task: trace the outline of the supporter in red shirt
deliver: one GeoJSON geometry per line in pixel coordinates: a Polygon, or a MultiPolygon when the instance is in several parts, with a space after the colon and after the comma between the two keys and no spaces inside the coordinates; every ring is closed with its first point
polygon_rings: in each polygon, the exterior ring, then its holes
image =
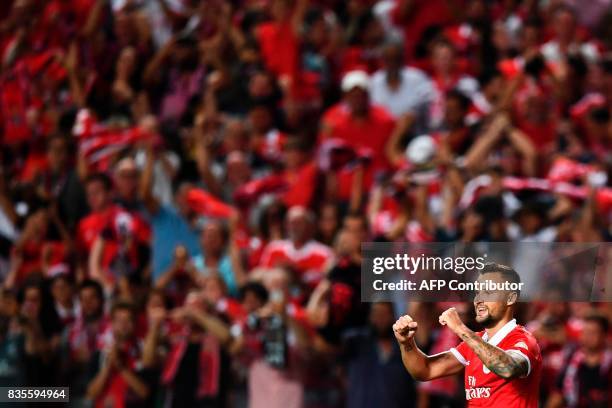
{"type": "Polygon", "coordinates": [[[520,107],[516,111],[518,128],[524,132],[536,147],[537,151],[540,155],[545,156],[556,148],[555,144],[557,135],[557,119],[550,100],[541,89],[534,89],[526,93],[524,97],[520,97],[520,107]]]}
{"type": "MultiPolygon", "coordinates": [[[[385,150],[390,137],[395,127],[395,122],[391,115],[384,108],[370,103],[369,98],[369,75],[363,71],[351,71],[343,77],[341,89],[344,93],[343,100],[326,111],[322,119],[322,130],[320,141],[328,139],[340,139],[356,151],[369,151],[372,155],[372,162],[367,171],[364,178],[364,183],[366,190],[372,184],[374,171],[388,168],[388,162],[385,155],[385,150]]],[[[352,175],[339,176],[340,191],[339,196],[344,199],[348,198],[352,184],[352,175]]]]}
{"type": "MultiPolygon", "coordinates": [[[[320,180],[320,172],[312,156],[311,142],[300,136],[293,136],[284,143],[278,159],[284,165],[282,169],[263,177],[256,178],[245,183],[234,191],[234,199],[240,206],[248,208],[258,198],[268,193],[274,194],[287,206],[310,206],[316,198],[315,194],[320,180]]],[[[228,168],[230,157],[240,155],[243,160],[243,155],[237,151],[228,156],[228,168]]],[[[238,181],[235,173],[231,181],[238,181]]]]}
{"type": "Polygon", "coordinates": [[[149,262],[150,249],[149,245],[150,239],[150,228],[141,218],[122,209],[117,207],[111,213],[101,231],[96,237],[89,254],[88,264],[90,276],[101,281],[109,293],[114,289],[118,289],[121,296],[128,299],[132,296],[128,283],[138,284],[142,282],[146,266],[149,262]]]}
{"type": "Polygon", "coordinates": [[[369,75],[363,71],[351,71],[343,77],[341,88],[344,93],[343,101],[329,108],[322,118],[322,140],[330,138],[337,138],[343,140],[355,149],[368,148],[374,153],[373,164],[375,168],[381,168],[387,165],[384,152],[385,145],[395,125],[393,118],[384,108],[370,103],[369,98],[369,75]]]}
{"type": "Polygon", "coordinates": [[[319,172],[316,165],[312,159],[311,150],[306,141],[293,139],[285,146],[282,157],[285,165],[285,169],[282,175],[287,184],[287,188],[282,194],[283,203],[288,207],[298,206],[307,207],[312,204],[317,185],[319,172]]]}
{"type": "Polygon", "coordinates": [[[306,2],[303,0],[297,0],[297,6],[292,9],[291,2],[284,0],[271,0],[270,10],[273,20],[259,25],[257,29],[257,35],[263,59],[268,69],[272,72],[279,78],[281,85],[285,88],[289,85],[292,78],[297,72],[299,61],[298,49],[299,45],[299,31],[306,2]]]}
{"type": "Polygon", "coordinates": [[[141,348],[135,335],[135,312],[129,303],[119,303],[114,305],[111,314],[111,329],[101,341],[100,348],[92,357],[91,364],[90,380],[87,389],[87,397],[93,401],[94,406],[100,408],[109,406],[118,407],[125,407],[132,403],[141,402],[146,399],[150,392],[149,388],[142,378],[141,367],[141,348]]]}
{"type": "Polygon", "coordinates": [[[27,219],[21,235],[13,247],[13,262],[6,278],[5,285],[9,287],[23,284],[25,279],[30,276],[46,277],[53,266],[66,263],[69,253],[69,240],[68,233],[54,211],[43,205],[42,207],[35,209],[27,219]]]}
{"type": "Polygon", "coordinates": [[[87,200],[92,212],[80,221],[77,228],[77,247],[84,263],[88,262],[89,273],[98,278],[104,276],[106,281],[117,279],[110,271],[113,264],[127,248],[128,263],[136,267],[144,262],[143,252],[150,238],[150,228],[138,215],[132,214],[112,203],[111,179],[103,174],[93,174],[86,181],[86,188],[87,200]]]}
{"type": "Polygon", "coordinates": [[[287,239],[272,241],[265,248],[260,261],[260,266],[267,267],[289,267],[296,271],[302,283],[314,288],[322,278],[325,272],[333,261],[333,252],[330,248],[312,239],[314,233],[313,214],[309,211],[302,207],[292,207],[287,214],[287,239]]]}
{"type": "Polygon", "coordinates": [[[97,237],[110,221],[112,210],[114,207],[112,204],[112,182],[110,178],[104,174],[99,173],[90,175],[85,182],[85,186],[87,202],[91,212],[85,217],[81,219],[77,227],[77,245],[82,254],[88,253],[97,237]]]}

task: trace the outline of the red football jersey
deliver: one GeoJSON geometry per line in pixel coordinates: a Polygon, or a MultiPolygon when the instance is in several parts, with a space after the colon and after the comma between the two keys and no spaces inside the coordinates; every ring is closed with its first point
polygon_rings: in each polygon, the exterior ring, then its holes
{"type": "Polygon", "coordinates": [[[463,342],[456,348],[451,348],[450,352],[465,366],[465,390],[466,398],[469,407],[490,407],[537,408],[538,404],[542,359],[539,347],[535,338],[522,326],[516,324],[514,318],[489,339],[484,331],[478,333],[485,341],[506,351],[511,350],[527,359],[529,367],[527,376],[521,378],[505,379],[498,376],[489,370],[467,344],[463,342]]]}
{"type": "Polygon", "coordinates": [[[310,241],[298,249],[294,245],[290,240],[277,240],[269,243],[264,250],[260,262],[260,266],[267,267],[274,267],[280,265],[287,264],[295,268],[300,274],[302,281],[313,287],[317,285],[323,277],[326,270],[331,264],[334,258],[333,251],[328,246],[313,240],[310,241]]]}

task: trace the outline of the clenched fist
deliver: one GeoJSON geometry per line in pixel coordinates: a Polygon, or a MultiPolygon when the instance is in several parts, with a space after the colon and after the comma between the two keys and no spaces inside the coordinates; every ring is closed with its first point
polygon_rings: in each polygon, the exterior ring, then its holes
{"type": "Polygon", "coordinates": [[[439,317],[439,321],[441,325],[445,325],[449,327],[454,333],[459,334],[460,329],[464,327],[463,321],[461,319],[455,307],[451,307],[442,313],[439,317]]]}
{"type": "Polygon", "coordinates": [[[393,326],[393,330],[396,338],[399,343],[404,345],[410,342],[413,338],[416,332],[418,326],[417,322],[412,319],[409,315],[404,315],[399,318],[393,326]]]}

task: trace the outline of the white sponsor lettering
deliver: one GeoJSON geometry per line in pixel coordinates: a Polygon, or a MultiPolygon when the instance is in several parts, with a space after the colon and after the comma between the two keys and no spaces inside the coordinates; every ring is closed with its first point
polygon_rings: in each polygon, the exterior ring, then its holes
{"type": "Polygon", "coordinates": [[[490,387],[475,387],[477,388],[473,388],[465,389],[466,396],[466,400],[476,399],[483,398],[489,398],[490,396],[490,387]]]}
{"type": "Polygon", "coordinates": [[[465,389],[466,396],[466,400],[476,399],[483,398],[490,398],[490,387],[476,387],[476,378],[473,376],[467,376],[467,384],[470,388],[465,389]]]}

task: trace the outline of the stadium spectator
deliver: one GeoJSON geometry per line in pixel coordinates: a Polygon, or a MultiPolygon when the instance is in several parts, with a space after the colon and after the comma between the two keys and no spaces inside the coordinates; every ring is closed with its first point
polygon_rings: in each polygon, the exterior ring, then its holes
{"type": "Polygon", "coordinates": [[[326,269],[333,260],[333,254],[330,248],[312,239],[314,234],[313,227],[314,214],[303,207],[292,207],[288,212],[286,217],[287,229],[287,239],[270,242],[264,250],[260,263],[262,267],[284,267],[294,270],[300,282],[309,286],[315,286],[321,279],[326,269]]]}
{"type": "Polygon", "coordinates": [[[100,340],[97,351],[91,356],[90,363],[89,382],[87,386],[87,397],[92,400],[95,406],[104,406],[108,404],[115,406],[121,406],[143,404],[150,391],[149,387],[141,377],[141,350],[138,340],[135,335],[135,312],[132,306],[126,303],[116,303],[110,313],[110,330],[105,333],[100,340]]]}
{"type": "MultiPolygon", "coordinates": [[[[485,0],[149,0],[6,0],[0,6],[0,384],[8,386],[69,386],[71,403],[78,406],[288,406],[321,407],[394,405],[387,397],[404,395],[404,404],[422,407],[463,406],[465,399],[453,377],[418,386],[393,371],[397,360],[384,334],[387,317],[421,307],[398,296],[393,305],[362,303],[362,243],[372,241],[401,246],[438,242],[486,248],[526,276],[542,278],[546,298],[521,304],[516,317],[535,334],[543,351],[544,373],[540,401],[555,406],[609,405],[605,392],[610,338],[603,333],[604,321],[589,314],[611,315],[606,292],[595,286],[610,264],[603,254],[589,264],[596,247],[604,251],[612,237],[612,41],[610,0],[485,0]],[[552,265],[542,265],[544,254],[558,256],[552,265]],[[579,274],[587,263],[595,278],[579,274]],[[403,384],[399,394],[380,392],[403,384]],[[580,303],[567,293],[580,293],[580,303]]],[[[420,311],[419,343],[432,353],[452,347],[450,335],[431,318],[439,305],[420,311]]]]}
{"type": "Polygon", "coordinates": [[[606,317],[595,315],[585,317],[580,339],[580,347],[569,355],[564,365],[564,370],[558,378],[557,389],[550,397],[546,406],[551,407],[566,406],[570,407],[605,406],[609,404],[611,398],[609,385],[612,378],[612,358],[610,350],[606,348],[606,342],[609,332],[609,323],[606,317]]]}
{"type": "Polygon", "coordinates": [[[367,407],[381,403],[386,406],[397,407],[406,405],[407,401],[414,401],[415,395],[415,383],[404,371],[401,358],[397,358],[400,352],[398,347],[394,342],[389,329],[393,324],[394,315],[392,303],[377,303],[371,306],[369,318],[369,328],[364,333],[356,334],[346,340],[345,351],[348,362],[347,367],[348,387],[354,391],[348,396],[347,407],[367,407]]]}
{"type": "Polygon", "coordinates": [[[106,330],[108,322],[105,316],[104,305],[104,295],[102,287],[98,282],[91,280],[84,280],[78,288],[78,304],[80,309],[73,322],[66,327],[62,336],[62,368],[64,379],[75,392],[74,405],[86,404],[85,396],[89,366],[91,360],[99,345],[100,337],[106,330]]]}
{"type": "Polygon", "coordinates": [[[161,382],[166,388],[165,398],[173,406],[225,406],[227,398],[229,360],[223,349],[228,346],[231,339],[229,328],[226,323],[209,310],[205,310],[205,303],[201,294],[192,291],[188,294],[183,307],[174,310],[171,318],[177,322],[178,326],[173,332],[169,332],[164,324],[166,317],[166,310],[162,307],[156,307],[150,310],[149,322],[150,326],[145,341],[143,360],[144,365],[161,364],[161,382]],[[160,343],[165,343],[168,348],[161,357],[158,352],[160,343]]]}

